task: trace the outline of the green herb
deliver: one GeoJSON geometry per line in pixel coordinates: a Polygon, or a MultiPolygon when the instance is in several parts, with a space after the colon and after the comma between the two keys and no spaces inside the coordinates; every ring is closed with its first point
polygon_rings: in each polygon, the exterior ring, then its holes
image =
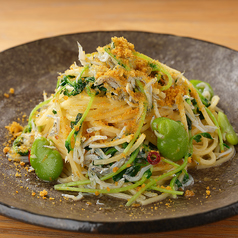
{"type": "Polygon", "coordinates": [[[193,136],[192,139],[193,139],[197,142],[201,142],[201,138],[204,137],[210,139],[214,140],[213,139],[212,136],[208,133],[200,133],[198,134],[193,136]]]}
{"type": "Polygon", "coordinates": [[[158,67],[155,63],[151,62],[148,63],[149,67],[151,67],[152,71],[158,71],[158,67]]]}
{"type": "Polygon", "coordinates": [[[52,112],[53,114],[57,114],[57,111],[53,109],[52,112]]]}
{"type": "Polygon", "coordinates": [[[81,118],[82,117],[82,113],[78,113],[75,119],[75,121],[71,121],[70,126],[71,124],[71,129],[75,128],[74,127],[74,125],[75,127],[81,118]]]}
{"type": "Polygon", "coordinates": [[[150,182],[148,183],[142,188],[134,195],[132,197],[126,204],[126,206],[130,206],[144,191],[150,188],[154,185],[159,181],[167,177],[175,174],[182,170],[186,167],[188,160],[188,155],[186,155],[184,159],[183,165],[182,163],[179,167],[178,167],[173,170],[163,174],[154,179],[150,178],[150,182]]]}
{"type": "MultiPolygon", "coordinates": [[[[93,101],[95,97],[95,94],[93,94],[89,92],[90,96],[91,97],[86,109],[83,114],[82,116],[75,126],[76,126],[80,127],[78,128],[80,129],[82,124],[88,113],[92,105],[93,101]]],[[[74,127],[70,133],[69,134],[65,142],[65,146],[68,152],[68,153],[72,150],[74,149],[71,146],[71,139],[72,137],[75,133],[75,127],[74,127]]]]}
{"type": "Polygon", "coordinates": [[[110,49],[105,47],[104,50],[104,51],[110,55],[118,64],[119,65],[126,69],[128,72],[130,69],[131,68],[127,65],[123,64],[122,60],[118,59],[116,56],[111,53],[110,49]]]}
{"type": "Polygon", "coordinates": [[[28,155],[29,149],[28,147],[27,149],[27,147],[22,144],[24,144],[23,142],[23,138],[21,135],[17,137],[13,143],[13,150],[17,153],[22,156],[24,156],[28,155]]]}
{"type": "Polygon", "coordinates": [[[230,146],[229,146],[225,143],[222,144],[227,148],[230,149],[230,146]]]}
{"type": "Polygon", "coordinates": [[[133,165],[117,174],[118,175],[115,175],[112,177],[114,181],[119,181],[122,177],[123,179],[123,176],[124,174],[129,176],[134,177],[139,171],[141,167],[142,166],[137,165],[133,165]]]}
{"type": "Polygon", "coordinates": [[[62,93],[67,96],[75,96],[79,94],[80,94],[89,84],[92,89],[95,89],[96,93],[96,95],[102,92],[104,93],[108,90],[102,84],[95,86],[92,84],[95,82],[95,78],[94,77],[90,77],[82,78],[80,77],[78,81],[71,82],[71,81],[68,74],[68,76],[64,76],[62,80],[61,81],[60,86],[64,86],[68,85],[74,88],[70,91],[67,89],[62,90],[62,93]]]}
{"type": "Polygon", "coordinates": [[[177,179],[176,179],[175,183],[177,186],[179,188],[183,186],[181,182],[177,179]]]}
{"type": "Polygon", "coordinates": [[[131,153],[130,158],[126,163],[119,168],[120,169],[116,171],[102,177],[101,180],[103,181],[113,177],[113,176],[118,174],[122,171],[126,169],[128,165],[131,165],[137,156],[139,152],[139,148],[136,149],[136,150],[131,153]]]}
{"type": "Polygon", "coordinates": [[[189,177],[188,173],[185,173],[183,180],[183,184],[185,184],[189,181],[189,177]]]}
{"type": "Polygon", "coordinates": [[[192,122],[190,118],[186,115],[187,122],[188,126],[188,130],[191,130],[192,128],[192,122]]]}
{"type": "Polygon", "coordinates": [[[105,154],[105,155],[109,155],[110,153],[111,156],[115,156],[114,155],[118,150],[116,148],[112,147],[108,147],[106,148],[102,148],[102,149],[105,154]]]}
{"type": "Polygon", "coordinates": [[[180,180],[179,181],[178,176],[183,172],[181,171],[178,173],[176,175],[177,179],[176,177],[175,183],[179,189],[181,187],[188,182],[189,178],[189,176],[186,170],[183,170],[184,174],[184,176],[181,183],[180,180]]]}
{"type": "Polygon", "coordinates": [[[149,170],[145,171],[144,175],[148,180],[152,175],[152,173],[150,169],[147,169],[149,170]]]}
{"type": "Polygon", "coordinates": [[[63,77],[64,78],[60,80],[59,78],[58,80],[57,85],[57,89],[59,86],[65,86],[67,84],[72,82],[68,79],[76,78],[74,77],[76,76],[71,75],[67,75],[63,77]]]}
{"type": "Polygon", "coordinates": [[[191,105],[191,101],[190,98],[186,98],[185,101],[190,105],[191,105]]]}
{"type": "Polygon", "coordinates": [[[210,105],[210,101],[212,98],[214,94],[214,92],[210,84],[206,82],[204,82],[200,80],[190,80],[190,83],[193,85],[197,92],[203,104],[208,107],[210,105]],[[206,85],[206,89],[207,88],[210,95],[209,99],[205,98],[203,95],[205,89],[204,85],[206,85]],[[203,84],[203,86],[200,85],[203,84]]]}
{"type": "Polygon", "coordinates": [[[62,81],[61,85],[69,84],[68,85],[74,88],[73,89],[70,93],[69,90],[65,88],[63,91],[63,94],[67,96],[74,96],[79,94],[83,91],[86,86],[86,82],[84,81],[81,80],[83,79],[78,80],[78,82],[71,83],[67,78],[68,77],[64,77],[63,79],[63,83],[62,81]]]}
{"type": "Polygon", "coordinates": [[[95,90],[96,94],[97,95],[101,93],[103,96],[105,94],[107,90],[103,85],[104,84],[102,84],[95,86],[96,85],[92,85],[91,88],[95,90]]]}
{"type": "Polygon", "coordinates": [[[198,114],[201,121],[202,120],[204,119],[204,117],[202,113],[199,109],[199,108],[195,99],[193,99],[192,101],[191,99],[192,105],[193,103],[194,109],[193,110],[194,114],[198,114]]]}
{"type": "Polygon", "coordinates": [[[30,133],[32,129],[32,126],[28,124],[28,125],[25,126],[23,130],[23,133],[30,133]]]}
{"type": "MultiPolygon", "coordinates": [[[[148,65],[152,68],[152,71],[155,71],[160,72],[167,76],[168,80],[167,84],[161,87],[160,90],[163,91],[167,90],[168,89],[172,86],[173,80],[172,76],[170,74],[164,66],[158,62],[155,61],[151,58],[143,54],[138,52],[134,52],[133,54],[138,57],[147,61],[148,61],[148,65]]],[[[160,77],[160,73],[157,78],[159,79],[160,77]]]]}

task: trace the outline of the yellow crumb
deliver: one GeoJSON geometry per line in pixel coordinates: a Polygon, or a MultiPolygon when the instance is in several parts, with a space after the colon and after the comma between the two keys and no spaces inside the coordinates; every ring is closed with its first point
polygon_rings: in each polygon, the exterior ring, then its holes
{"type": "Polygon", "coordinates": [[[166,188],[167,190],[171,190],[173,189],[169,186],[167,186],[166,188]]]}
{"type": "Polygon", "coordinates": [[[189,197],[191,197],[195,195],[195,193],[191,190],[186,190],[184,196],[188,198],[189,197]]]}
{"type": "Polygon", "coordinates": [[[20,174],[17,172],[16,171],[15,177],[21,177],[21,174],[20,174]]]}
{"type": "Polygon", "coordinates": [[[15,137],[19,136],[21,133],[23,129],[23,127],[18,123],[14,121],[13,120],[12,124],[8,125],[10,126],[5,126],[6,130],[7,128],[9,132],[15,137]]]}
{"type": "Polygon", "coordinates": [[[208,197],[211,193],[210,190],[206,190],[206,194],[208,197]]]}
{"type": "Polygon", "coordinates": [[[9,98],[9,94],[5,93],[4,92],[4,97],[9,98]]]}
{"type": "Polygon", "coordinates": [[[141,186],[139,186],[135,189],[138,191],[142,190],[141,189],[141,186]]]}
{"type": "Polygon", "coordinates": [[[14,88],[10,88],[9,92],[10,94],[14,94],[15,91],[14,88]]]}
{"type": "Polygon", "coordinates": [[[10,147],[6,147],[3,149],[3,153],[5,153],[5,154],[9,152],[10,151],[10,147]]]}
{"type": "Polygon", "coordinates": [[[74,126],[74,128],[76,132],[79,131],[80,127],[79,129],[79,126],[74,126]]]}
{"type": "Polygon", "coordinates": [[[45,190],[41,191],[40,192],[40,196],[43,197],[47,195],[49,193],[45,190]]]}
{"type": "Polygon", "coordinates": [[[114,173],[117,172],[119,168],[118,167],[114,167],[113,170],[114,173]]]}
{"type": "Polygon", "coordinates": [[[34,192],[32,192],[32,196],[35,196],[37,194],[34,192]]]}

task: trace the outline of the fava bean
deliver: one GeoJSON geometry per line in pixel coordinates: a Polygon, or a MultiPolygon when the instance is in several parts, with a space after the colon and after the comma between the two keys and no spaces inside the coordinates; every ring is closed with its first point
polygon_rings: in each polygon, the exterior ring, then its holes
{"type": "Polygon", "coordinates": [[[178,122],[165,117],[159,117],[161,118],[156,118],[152,123],[152,129],[156,131],[157,141],[157,147],[161,155],[171,160],[176,161],[180,160],[181,159],[185,156],[188,151],[189,143],[189,139],[188,134],[183,125],[181,122],[178,122]]]}
{"type": "Polygon", "coordinates": [[[63,160],[59,152],[55,149],[50,147],[51,145],[51,141],[43,137],[35,139],[31,149],[30,160],[31,165],[35,170],[36,175],[41,179],[45,181],[52,181],[57,179],[61,173],[63,169],[63,160]]]}

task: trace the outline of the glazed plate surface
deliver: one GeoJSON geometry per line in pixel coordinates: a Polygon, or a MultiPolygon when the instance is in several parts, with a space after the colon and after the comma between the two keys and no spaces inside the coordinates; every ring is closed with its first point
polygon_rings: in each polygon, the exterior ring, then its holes
{"type": "MultiPolygon", "coordinates": [[[[75,202],[62,198],[60,191],[54,191],[52,184],[42,182],[36,179],[33,173],[29,173],[22,167],[8,161],[5,155],[1,152],[0,182],[0,214],[33,224],[59,229],[74,231],[98,233],[109,233],[122,234],[156,232],[186,228],[216,221],[238,214],[238,174],[237,155],[230,161],[219,167],[203,170],[196,170],[190,171],[196,181],[193,187],[195,196],[188,199],[182,198],[166,201],[143,207],[124,207],[125,201],[113,199],[105,196],[101,197],[94,197],[86,196],[83,200],[75,202]],[[47,199],[38,198],[39,194],[44,189],[48,191],[47,199]],[[206,189],[209,185],[212,194],[206,198],[206,189]],[[36,192],[36,196],[32,196],[32,192],[36,192]],[[21,175],[16,177],[16,173],[21,175]],[[50,197],[55,199],[50,201],[50,197]],[[89,206],[87,202],[92,202],[89,206]]],[[[121,31],[112,31],[110,32],[94,32],[65,35],[35,41],[9,49],[0,53],[0,103],[1,117],[0,126],[2,151],[4,147],[3,143],[8,140],[5,126],[14,121],[22,120],[24,114],[28,115],[35,105],[44,99],[42,95],[44,90],[48,93],[53,93],[56,85],[58,72],[63,72],[74,62],[78,63],[77,40],[82,46],[86,53],[94,52],[98,46],[109,44],[111,36],[123,36],[135,45],[136,50],[158,60],[163,63],[182,72],[189,79],[199,79],[210,83],[216,94],[220,96],[219,106],[224,110],[233,126],[238,132],[238,52],[215,44],[194,39],[169,35],[143,32],[121,31]],[[7,98],[3,94],[8,92],[10,88],[15,88],[15,94],[7,98]]]]}

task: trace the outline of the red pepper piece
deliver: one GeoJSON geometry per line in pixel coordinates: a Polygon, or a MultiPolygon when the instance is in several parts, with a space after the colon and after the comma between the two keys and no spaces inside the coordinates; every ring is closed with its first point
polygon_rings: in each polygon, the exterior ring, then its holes
{"type": "Polygon", "coordinates": [[[151,151],[151,153],[150,151],[147,157],[147,160],[150,164],[155,165],[159,163],[161,159],[159,152],[155,151],[151,151]]]}

